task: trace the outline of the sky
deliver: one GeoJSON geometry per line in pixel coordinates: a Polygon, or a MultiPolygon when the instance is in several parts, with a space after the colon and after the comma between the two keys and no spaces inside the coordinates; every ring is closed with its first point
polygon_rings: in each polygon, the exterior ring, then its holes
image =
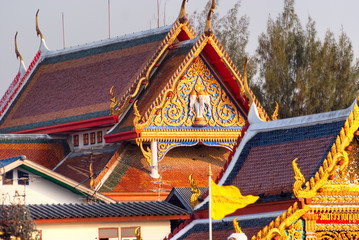
{"type": "MultiPolygon", "coordinates": [[[[39,26],[47,45],[50,50],[58,50],[64,48],[64,41],[66,48],[102,40],[114,37],[155,28],[157,27],[157,1],[159,5],[159,12],[160,26],[172,24],[178,16],[182,0],[114,0],[110,0],[110,12],[108,8],[109,0],[0,0],[0,97],[5,93],[18,71],[20,63],[15,54],[14,41],[15,32],[18,32],[17,42],[19,51],[24,59],[25,67],[29,66],[39,48],[40,39],[36,34],[35,28],[36,12],[39,8],[39,26]],[[110,13],[110,34],[109,31],[109,11],[110,13]]],[[[296,13],[300,17],[302,25],[306,24],[309,15],[316,23],[316,28],[318,32],[318,37],[322,39],[329,28],[337,37],[343,29],[352,42],[355,57],[359,59],[359,31],[358,27],[359,19],[358,11],[359,7],[359,0],[297,0],[295,4],[296,13]]],[[[246,51],[250,54],[254,54],[258,44],[258,37],[261,33],[266,32],[268,17],[275,19],[283,9],[283,0],[242,0],[239,16],[247,15],[250,21],[249,26],[250,36],[246,51]]],[[[195,10],[201,11],[209,0],[189,0],[185,7],[189,16],[195,10]]],[[[239,0],[217,0],[218,4],[216,11],[221,15],[225,14],[239,0]]]]}

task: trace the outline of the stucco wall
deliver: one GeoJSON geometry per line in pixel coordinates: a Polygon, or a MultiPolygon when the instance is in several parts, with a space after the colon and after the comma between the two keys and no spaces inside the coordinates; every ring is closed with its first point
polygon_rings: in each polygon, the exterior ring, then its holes
{"type": "Polygon", "coordinates": [[[9,202],[14,200],[16,190],[20,196],[20,200],[25,199],[26,204],[47,204],[70,203],[82,203],[83,201],[81,196],[65,188],[58,185],[39,176],[25,170],[21,168],[17,168],[13,170],[13,185],[3,185],[2,181],[0,181],[1,188],[0,189],[0,195],[5,194],[3,195],[7,197],[5,203],[9,204],[9,202]],[[20,170],[29,174],[29,185],[18,185],[18,179],[17,175],[19,169],[20,170]],[[21,196],[25,196],[24,198],[21,196]]]}
{"type": "Polygon", "coordinates": [[[141,227],[141,235],[143,239],[148,240],[157,240],[164,239],[170,232],[170,221],[138,222],[132,221],[134,222],[93,222],[63,223],[59,223],[37,224],[37,229],[42,231],[42,240],[56,240],[60,239],[73,240],[99,240],[99,228],[119,228],[119,239],[121,239],[121,228],[126,227],[141,227]]]}

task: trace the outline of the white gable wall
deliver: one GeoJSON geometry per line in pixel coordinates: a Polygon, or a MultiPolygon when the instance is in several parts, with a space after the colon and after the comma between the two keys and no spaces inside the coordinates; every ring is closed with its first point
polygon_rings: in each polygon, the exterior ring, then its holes
{"type": "MultiPolygon", "coordinates": [[[[121,228],[136,227],[140,227],[141,235],[143,239],[148,240],[153,240],[164,239],[170,232],[170,220],[165,220],[163,221],[147,221],[139,222],[135,221],[129,222],[88,222],[66,223],[45,223],[37,224],[37,229],[42,231],[42,240],[56,240],[60,239],[73,240],[99,240],[99,228],[118,228],[119,234],[119,240],[121,240],[121,228]]],[[[110,238],[114,240],[118,238],[110,238]]]]}
{"type": "Polygon", "coordinates": [[[14,198],[17,192],[20,198],[18,199],[23,199],[22,195],[25,195],[25,204],[47,204],[70,203],[83,203],[83,199],[80,195],[73,192],[40,176],[34,174],[19,167],[14,169],[13,170],[13,185],[3,185],[3,181],[0,181],[0,195],[5,196],[5,203],[10,203],[14,198]],[[25,172],[29,174],[29,185],[18,185],[18,170],[25,172]]]}

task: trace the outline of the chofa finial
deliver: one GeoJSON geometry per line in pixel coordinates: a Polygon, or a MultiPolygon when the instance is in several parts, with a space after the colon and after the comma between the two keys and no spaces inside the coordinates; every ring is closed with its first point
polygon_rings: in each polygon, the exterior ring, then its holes
{"type": "Polygon", "coordinates": [[[213,30],[211,24],[211,16],[214,12],[215,6],[215,0],[212,0],[212,4],[209,12],[207,16],[207,20],[205,30],[205,34],[208,36],[212,34],[213,32],[213,30]]]}
{"type": "Polygon", "coordinates": [[[23,59],[19,51],[18,52],[17,42],[17,38],[18,32],[16,32],[15,37],[15,51],[17,59],[21,58],[20,59],[20,61],[23,61],[23,59]]]}
{"type": "Polygon", "coordinates": [[[181,23],[183,23],[187,18],[186,14],[185,7],[186,2],[188,2],[188,0],[184,0],[182,1],[181,10],[178,18],[181,23]]]}
{"type": "Polygon", "coordinates": [[[39,36],[40,34],[41,39],[44,39],[43,35],[40,30],[38,24],[38,18],[39,8],[36,13],[36,28],[37,36],[39,36]]]}

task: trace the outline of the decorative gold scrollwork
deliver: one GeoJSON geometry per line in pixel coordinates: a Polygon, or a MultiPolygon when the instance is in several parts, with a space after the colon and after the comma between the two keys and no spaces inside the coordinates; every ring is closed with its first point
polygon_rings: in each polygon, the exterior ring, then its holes
{"type": "Polygon", "coordinates": [[[240,127],[244,125],[245,121],[243,117],[239,112],[237,108],[230,98],[222,88],[219,83],[211,74],[209,69],[201,59],[193,62],[185,75],[178,84],[175,90],[175,96],[171,99],[166,100],[163,107],[157,114],[149,126],[164,127],[192,127],[195,117],[190,111],[189,100],[190,94],[192,91],[201,92],[206,92],[209,96],[211,107],[204,109],[204,114],[207,119],[208,126],[229,127],[240,127]]]}
{"type": "Polygon", "coordinates": [[[325,186],[329,180],[330,175],[337,176],[343,179],[346,177],[347,168],[349,161],[348,155],[345,149],[350,143],[354,137],[354,133],[358,130],[359,126],[359,109],[356,103],[354,109],[350,114],[339,134],[336,140],[327,156],[319,170],[305,185],[304,190],[302,187],[303,183],[303,177],[300,171],[295,162],[296,160],[293,161],[293,167],[295,175],[296,182],[294,183],[293,192],[297,198],[311,198],[317,195],[319,189],[325,186]]]}
{"type": "Polygon", "coordinates": [[[321,232],[317,232],[316,235],[316,239],[319,240],[350,240],[359,240],[359,232],[355,231],[340,231],[342,232],[334,231],[325,231],[321,232]]]}
{"type": "Polygon", "coordinates": [[[146,151],[143,146],[143,142],[139,139],[136,139],[136,142],[137,144],[140,148],[143,154],[143,155],[149,164],[149,166],[152,166],[152,153],[150,148],[148,147],[147,146],[146,151]]]}

